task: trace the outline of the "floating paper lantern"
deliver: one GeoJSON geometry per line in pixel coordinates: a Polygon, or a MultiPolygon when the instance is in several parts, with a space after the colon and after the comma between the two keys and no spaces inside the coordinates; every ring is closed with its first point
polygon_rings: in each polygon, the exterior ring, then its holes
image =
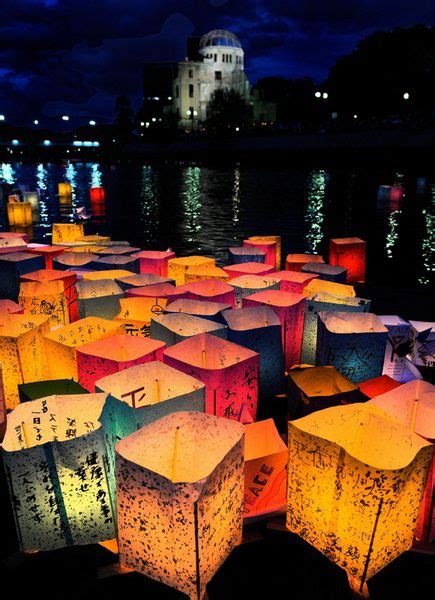
{"type": "Polygon", "coordinates": [[[84,245],[72,246],[68,246],[68,251],[72,253],[89,253],[93,254],[98,255],[101,250],[108,249],[103,246],[95,245],[90,245],[82,244],[84,245]]]}
{"type": "Polygon", "coordinates": [[[30,203],[32,208],[32,211],[37,212],[38,212],[39,208],[39,195],[37,191],[23,191],[22,193],[23,201],[26,202],[30,203]]]}
{"type": "Polygon", "coordinates": [[[383,373],[402,383],[406,377],[406,355],[410,352],[411,346],[411,326],[408,322],[395,315],[386,315],[384,316],[379,316],[379,320],[384,324],[388,331],[388,337],[386,347],[383,369],[383,373]]]}
{"type": "Polygon", "coordinates": [[[56,244],[61,245],[66,242],[74,242],[84,235],[84,224],[62,223],[53,223],[52,228],[52,244],[55,245],[56,244]]]}
{"type": "Polygon", "coordinates": [[[32,206],[30,202],[9,202],[7,205],[7,213],[8,221],[10,226],[21,226],[25,227],[32,224],[32,206]]]}
{"type": "Polygon", "coordinates": [[[45,269],[53,269],[53,257],[56,257],[62,254],[69,249],[65,246],[40,246],[42,247],[31,248],[27,247],[27,252],[34,254],[43,256],[45,261],[45,269]]]}
{"type": "Polygon", "coordinates": [[[415,365],[426,368],[433,368],[435,365],[435,322],[410,321],[413,344],[412,355],[412,360],[415,365]]]}
{"type": "Polygon", "coordinates": [[[42,257],[23,252],[16,252],[9,254],[0,254],[0,297],[10,299],[15,301],[18,298],[20,282],[20,276],[27,273],[40,269],[44,269],[45,263],[42,257]]]}
{"type": "Polygon", "coordinates": [[[145,273],[141,274],[131,274],[127,276],[118,278],[117,277],[116,281],[124,291],[128,290],[130,288],[144,287],[144,286],[156,284],[166,283],[174,285],[175,284],[174,280],[154,274],[150,273],[145,273]]]}
{"type": "Polygon", "coordinates": [[[258,248],[251,246],[245,246],[241,247],[229,247],[229,260],[231,264],[238,264],[248,262],[255,262],[264,263],[266,255],[264,251],[258,248]]]}
{"type": "Polygon", "coordinates": [[[54,395],[64,396],[65,395],[86,394],[87,390],[75,381],[71,379],[60,379],[58,380],[49,380],[32,382],[32,383],[19,384],[18,389],[20,403],[27,402],[54,395]]]}
{"type": "Polygon", "coordinates": [[[401,384],[393,379],[387,375],[382,375],[365,381],[358,384],[358,387],[360,391],[365,397],[369,399],[379,395],[383,394],[400,386],[401,384]]]}
{"type": "Polygon", "coordinates": [[[135,258],[137,258],[136,254],[140,251],[140,248],[123,245],[119,246],[115,246],[103,247],[95,253],[101,256],[124,256],[122,255],[129,256],[134,255],[135,258]]]}
{"type": "Polygon", "coordinates": [[[252,275],[244,275],[239,277],[238,277],[231,280],[231,285],[234,289],[235,295],[235,308],[242,308],[243,298],[264,290],[279,290],[280,286],[280,282],[272,278],[272,277],[252,275]]]}
{"type": "Polygon", "coordinates": [[[289,375],[289,413],[292,418],[298,418],[309,414],[316,411],[335,406],[356,402],[360,402],[363,398],[356,385],[339,373],[334,367],[328,366],[318,367],[295,368],[290,370],[289,375]]]}
{"type": "Polygon", "coordinates": [[[232,308],[230,304],[221,303],[202,300],[181,299],[181,300],[172,301],[166,305],[164,312],[167,313],[182,313],[204,318],[220,323],[224,322],[223,312],[232,308]]]}
{"type": "Polygon", "coordinates": [[[186,270],[185,277],[185,283],[187,284],[200,281],[215,280],[219,281],[226,282],[230,279],[229,275],[227,274],[225,270],[215,266],[199,266],[197,267],[190,267],[186,270]]]}
{"type": "Polygon", "coordinates": [[[202,300],[228,304],[234,307],[235,301],[235,292],[232,286],[223,282],[215,280],[208,281],[204,281],[191,283],[179,287],[186,292],[186,298],[193,300],[202,300]]]}
{"type": "Polygon", "coordinates": [[[277,264],[277,258],[276,241],[268,239],[258,238],[255,241],[251,238],[243,241],[243,246],[248,247],[253,247],[257,248],[265,253],[265,258],[264,263],[273,267],[273,271],[280,267],[277,264]]]}
{"type": "Polygon", "coordinates": [[[333,265],[337,265],[347,270],[347,282],[351,283],[356,282],[361,283],[365,283],[366,259],[366,242],[356,237],[348,238],[336,238],[330,240],[329,253],[329,264],[333,265]]]}
{"type": "Polygon", "coordinates": [[[90,196],[91,204],[104,204],[105,198],[105,192],[104,187],[100,186],[101,187],[91,187],[89,191],[90,191],[90,196]]]}
{"type": "Polygon", "coordinates": [[[182,288],[178,288],[168,283],[159,283],[140,287],[136,287],[127,289],[126,294],[127,297],[149,298],[154,300],[156,305],[160,305],[163,309],[167,302],[170,301],[185,298],[187,297],[187,291],[182,288]],[[164,307],[161,301],[165,301],[164,307]]]}
{"type": "Polygon", "coordinates": [[[244,422],[251,422],[256,420],[258,396],[259,355],[255,352],[212,335],[205,333],[188,339],[164,350],[164,362],[169,365],[198,379],[206,385],[206,413],[244,422]]]}
{"type": "Polygon", "coordinates": [[[185,278],[186,272],[189,267],[211,266],[215,266],[215,259],[201,256],[190,256],[188,257],[172,258],[168,260],[168,270],[167,274],[170,278],[174,279],[177,285],[183,285],[185,282],[185,278]]]}
{"type": "Polygon", "coordinates": [[[130,271],[133,273],[139,273],[139,260],[133,256],[119,255],[111,255],[107,256],[102,256],[95,258],[89,266],[91,268],[95,270],[99,270],[120,269],[130,271]]]}
{"type": "Polygon", "coordinates": [[[351,298],[356,296],[355,290],[353,286],[336,283],[323,280],[316,278],[310,281],[305,287],[303,292],[308,298],[314,294],[324,293],[331,294],[343,298],[351,298]]]}
{"type": "Polygon", "coordinates": [[[78,379],[77,358],[77,349],[81,346],[90,342],[106,338],[123,333],[124,329],[122,324],[95,317],[87,317],[67,326],[62,327],[52,332],[45,336],[45,345],[48,364],[51,378],[56,379],[69,378],[78,379]]]}
{"type": "Polygon", "coordinates": [[[162,361],[165,344],[158,340],[147,339],[125,335],[118,335],[81,346],[77,353],[77,358],[79,382],[90,392],[95,392],[95,382],[102,378],[134,366],[158,360],[162,361]]]}
{"type": "Polygon", "coordinates": [[[0,316],[3,314],[23,314],[24,312],[23,307],[19,304],[11,300],[6,299],[2,299],[1,301],[0,299],[0,316]]]}
{"type": "Polygon", "coordinates": [[[168,274],[168,260],[175,258],[175,252],[169,251],[141,251],[135,254],[134,256],[139,259],[140,265],[140,273],[152,273],[166,278],[168,274]]]}
{"type": "Polygon", "coordinates": [[[24,313],[30,316],[40,315],[49,318],[52,327],[60,325],[67,325],[69,321],[68,305],[65,293],[64,285],[62,281],[53,281],[44,283],[36,282],[22,282],[20,286],[19,301],[24,310],[24,313]]]}
{"type": "Polygon", "coordinates": [[[71,203],[72,199],[72,191],[71,184],[66,182],[60,182],[62,183],[58,183],[58,190],[59,200],[62,204],[62,200],[65,203],[71,203]]]}
{"type": "Polygon", "coordinates": [[[123,324],[126,334],[135,336],[150,337],[150,323],[153,315],[161,313],[166,305],[167,299],[158,299],[142,297],[129,297],[120,299],[120,311],[113,320],[123,324]]]}
{"type": "Polygon", "coordinates": [[[94,235],[83,235],[76,240],[76,242],[78,242],[88,244],[93,244],[102,246],[109,245],[112,239],[108,236],[102,236],[98,234],[94,235]]]}
{"type": "Polygon", "coordinates": [[[7,418],[6,407],[5,393],[4,391],[2,371],[2,367],[0,364],[0,443],[3,439],[6,428],[7,418]]]}
{"type": "Polygon", "coordinates": [[[241,542],[242,531],[243,475],[243,456],[244,434],[242,425],[207,415],[185,412],[171,415],[149,425],[119,443],[117,447],[117,468],[119,547],[121,565],[130,568],[179,590],[193,600],[199,600],[204,597],[206,586],[233,549],[241,542]]]}
{"type": "Polygon", "coordinates": [[[157,315],[151,318],[150,337],[154,339],[160,340],[165,343],[167,347],[171,346],[199,334],[208,333],[226,339],[227,337],[227,326],[205,319],[181,313],[179,314],[174,313],[168,314],[157,315]]]}
{"type": "Polygon", "coordinates": [[[49,322],[47,317],[12,314],[1,314],[0,319],[0,363],[3,367],[3,383],[7,409],[11,409],[19,402],[18,391],[18,384],[46,379],[48,372],[47,363],[44,345],[44,335],[49,334],[49,322]]]}
{"type": "Polygon", "coordinates": [[[8,240],[11,242],[22,242],[26,245],[29,241],[29,236],[25,233],[21,232],[1,231],[0,234],[0,240],[8,240]]]}
{"type": "Polygon", "coordinates": [[[260,356],[259,371],[259,392],[260,398],[266,398],[284,391],[284,360],[281,339],[281,323],[277,314],[267,306],[256,306],[237,310],[224,311],[223,316],[228,327],[228,340],[257,352],[260,356]]]}
{"type": "Polygon", "coordinates": [[[91,281],[96,281],[105,280],[109,279],[118,281],[122,278],[127,277],[133,275],[130,271],[119,269],[108,269],[110,270],[92,271],[83,270],[83,279],[91,281]]]}
{"type": "Polygon", "coordinates": [[[78,318],[77,293],[76,286],[77,276],[73,273],[57,270],[41,269],[21,276],[21,281],[26,282],[38,282],[42,284],[49,284],[53,282],[62,282],[67,303],[69,318],[69,322],[75,322],[78,318]]]}
{"type": "Polygon", "coordinates": [[[269,277],[280,282],[280,289],[281,291],[297,293],[303,293],[304,288],[314,279],[318,277],[317,274],[298,272],[294,271],[283,270],[281,271],[276,271],[269,273],[269,277]]]}
{"type": "Polygon", "coordinates": [[[271,242],[275,243],[275,254],[276,258],[275,265],[276,270],[281,269],[281,236],[276,236],[266,235],[264,236],[252,236],[248,238],[248,241],[255,242],[259,242],[259,244],[264,243],[271,242]]]}
{"type": "Polygon", "coordinates": [[[269,274],[274,271],[275,267],[269,264],[265,264],[257,262],[244,262],[233,265],[225,266],[224,270],[228,275],[231,280],[240,276],[245,275],[255,275],[260,276],[269,274]]]}
{"type": "Polygon", "coordinates": [[[114,477],[107,460],[102,429],[99,419],[106,397],[105,393],[67,396],[52,396],[19,405],[8,417],[8,426],[2,447],[3,454],[21,549],[25,551],[50,550],[72,545],[93,543],[113,538],[115,534],[115,512],[108,479],[114,477]]]}
{"type": "Polygon", "coordinates": [[[66,270],[72,268],[87,268],[91,269],[95,259],[97,258],[95,254],[89,253],[80,253],[66,252],[52,259],[53,269],[62,270],[66,270]]]}
{"type": "Polygon", "coordinates": [[[322,263],[307,263],[301,268],[301,272],[308,273],[316,274],[321,279],[334,282],[341,283],[346,283],[346,276],[347,272],[345,268],[322,263]]]}
{"type": "Polygon", "coordinates": [[[95,281],[83,280],[76,283],[77,293],[77,299],[79,315],[81,319],[86,317],[95,316],[110,320],[116,316],[120,310],[120,299],[124,297],[124,291],[112,280],[103,280],[95,281]]]}
{"type": "Polygon", "coordinates": [[[278,290],[265,290],[243,298],[243,306],[252,306],[265,305],[270,307],[276,313],[280,320],[281,324],[282,345],[283,345],[285,369],[287,370],[294,365],[300,362],[301,349],[304,319],[305,299],[303,295],[286,292],[282,292],[278,290]]]}
{"type": "Polygon", "coordinates": [[[288,459],[288,452],[287,447],[278,432],[272,419],[271,419],[245,425],[245,470],[244,479],[245,483],[244,504],[244,517],[256,517],[281,510],[286,506],[287,476],[286,468],[288,459]]]}
{"type": "Polygon", "coordinates": [[[287,528],[299,535],[347,572],[354,586],[363,593],[366,581],[400,554],[411,547],[416,519],[418,515],[432,451],[430,445],[380,409],[366,403],[326,409],[289,423],[288,503],[287,514],[287,528]]]}
{"type": "Polygon", "coordinates": [[[324,263],[324,260],[322,256],[317,254],[289,254],[286,258],[286,270],[296,271],[300,271],[305,264],[310,263],[324,263]]]}
{"type": "Polygon", "coordinates": [[[24,252],[27,248],[27,244],[25,240],[21,238],[6,238],[0,237],[0,255],[5,254],[16,252],[24,252]]]}
{"type": "Polygon", "coordinates": [[[319,312],[316,359],[316,365],[331,365],[336,367],[338,371],[353,382],[360,382],[381,375],[382,370],[388,333],[388,331],[374,313],[326,312],[319,312]]]}

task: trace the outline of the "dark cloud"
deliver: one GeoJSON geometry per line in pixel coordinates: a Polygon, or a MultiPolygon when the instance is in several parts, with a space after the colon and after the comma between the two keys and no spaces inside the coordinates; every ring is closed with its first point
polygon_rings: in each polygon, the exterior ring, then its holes
{"type": "Polygon", "coordinates": [[[77,119],[92,118],[108,120],[112,117],[114,100],[121,93],[128,94],[137,106],[141,98],[141,65],[147,60],[174,60],[184,58],[186,37],[191,34],[199,35],[213,28],[228,28],[239,36],[246,53],[246,69],[251,80],[274,74],[296,77],[307,75],[321,81],[338,57],[352,50],[361,39],[374,31],[418,23],[431,24],[435,23],[435,2],[426,0],[303,0],[2,0],[0,7],[0,112],[8,115],[16,122],[28,122],[42,116],[48,122],[67,112],[77,119]]]}

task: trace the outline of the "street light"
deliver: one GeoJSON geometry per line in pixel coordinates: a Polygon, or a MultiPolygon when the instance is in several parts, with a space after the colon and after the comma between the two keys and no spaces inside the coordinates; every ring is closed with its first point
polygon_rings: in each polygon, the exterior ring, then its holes
{"type": "Polygon", "coordinates": [[[45,146],[49,146],[51,145],[51,141],[47,139],[46,138],[43,142],[44,147],[45,146]]]}
{"type": "Polygon", "coordinates": [[[408,100],[410,98],[410,94],[407,92],[406,91],[403,95],[403,99],[408,100]]]}
{"type": "Polygon", "coordinates": [[[89,125],[94,126],[96,125],[96,121],[94,120],[90,120],[89,123],[89,125]]]}
{"type": "Polygon", "coordinates": [[[69,117],[68,115],[64,115],[61,117],[63,121],[69,121],[69,117]]]}
{"type": "Polygon", "coordinates": [[[358,117],[357,113],[356,115],[355,113],[353,116],[354,119],[357,119],[358,117]]]}
{"type": "Polygon", "coordinates": [[[12,143],[12,145],[16,146],[20,144],[18,143],[20,143],[18,139],[13,139],[11,143],[12,143]]]}
{"type": "Polygon", "coordinates": [[[320,91],[316,91],[314,95],[315,95],[316,98],[321,98],[321,94],[322,95],[320,91]]]}
{"type": "Polygon", "coordinates": [[[0,114],[0,121],[5,121],[5,116],[4,114],[0,114]]]}
{"type": "Polygon", "coordinates": [[[145,122],[143,121],[141,121],[140,124],[141,127],[144,127],[145,126],[145,122]]]}
{"type": "Polygon", "coordinates": [[[39,124],[39,120],[35,119],[33,122],[34,125],[38,125],[39,124]]]}
{"type": "Polygon", "coordinates": [[[328,93],[324,92],[323,93],[322,95],[323,99],[327,99],[328,97],[328,93]]]}

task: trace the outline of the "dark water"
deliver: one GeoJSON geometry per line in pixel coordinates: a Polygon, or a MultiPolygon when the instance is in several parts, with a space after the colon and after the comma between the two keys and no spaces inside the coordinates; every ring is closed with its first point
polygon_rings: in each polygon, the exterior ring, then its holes
{"type": "MultiPolygon", "coordinates": [[[[186,163],[109,165],[94,163],[66,162],[62,164],[4,164],[0,166],[0,178],[12,184],[41,190],[40,217],[33,227],[33,237],[39,241],[50,240],[52,221],[74,221],[74,207],[86,206],[88,214],[92,214],[89,187],[103,185],[106,192],[104,215],[92,215],[86,231],[111,234],[112,239],[127,240],[138,247],[164,249],[171,246],[179,255],[199,253],[216,257],[221,262],[227,261],[227,246],[238,245],[250,234],[278,234],[282,236],[283,256],[291,252],[317,252],[326,255],[330,237],[357,236],[368,241],[368,287],[360,292],[378,297],[378,312],[399,312],[409,318],[430,319],[434,262],[435,174],[358,167],[338,169],[264,165],[205,166],[186,163]],[[378,200],[379,185],[394,185],[403,187],[403,200],[378,200]],[[59,205],[57,183],[69,180],[73,189],[72,206],[59,205]]],[[[2,207],[1,219],[2,229],[7,229],[5,211],[2,207]]]]}

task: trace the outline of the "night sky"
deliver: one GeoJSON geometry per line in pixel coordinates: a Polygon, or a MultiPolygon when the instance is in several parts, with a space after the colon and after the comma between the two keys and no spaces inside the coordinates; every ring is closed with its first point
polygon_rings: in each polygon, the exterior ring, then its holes
{"type": "Polygon", "coordinates": [[[120,0],[0,0],[0,110],[12,123],[30,125],[35,117],[44,125],[50,125],[64,113],[71,114],[71,126],[92,118],[100,122],[112,120],[116,95],[127,94],[137,108],[141,98],[141,64],[148,60],[175,60],[184,58],[187,35],[200,35],[214,28],[228,29],[238,35],[244,48],[246,68],[251,83],[261,77],[278,74],[288,77],[310,76],[317,81],[324,79],[337,58],[353,50],[360,39],[377,30],[387,30],[397,26],[405,27],[419,23],[430,25],[435,24],[435,2],[430,0],[120,0]]]}

